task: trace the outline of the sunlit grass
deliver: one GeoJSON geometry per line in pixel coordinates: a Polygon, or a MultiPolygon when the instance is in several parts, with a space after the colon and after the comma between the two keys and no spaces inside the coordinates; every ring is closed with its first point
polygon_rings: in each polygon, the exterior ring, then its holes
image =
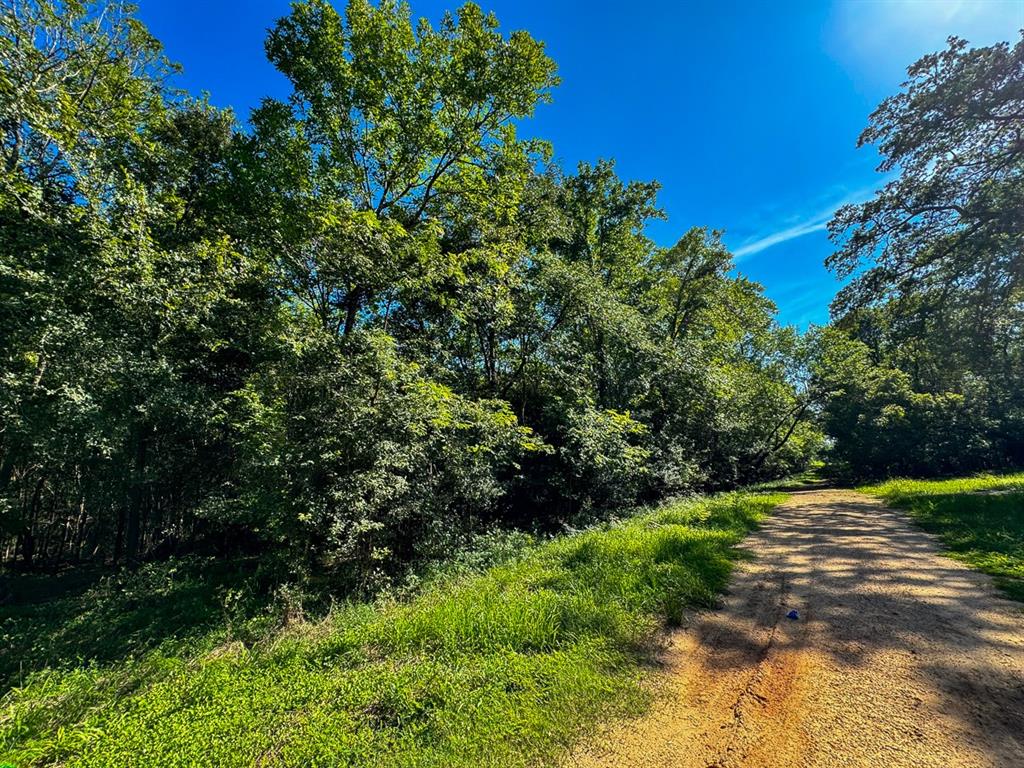
{"type": "Polygon", "coordinates": [[[979,475],[973,477],[931,481],[898,479],[860,489],[881,497],[894,506],[907,510],[923,528],[938,535],[950,556],[993,576],[995,583],[1011,598],[1024,601],[1024,473],[1008,475],[979,475]]]}
{"type": "Polygon", "coordinates": [[[750,486],[745,490],[762,492],[777,491],[791,491],[820,486],[826,481],[822,474],[825,468],[824,462],[814,461],[809,468],[798,474],[783,478],[759,483],[750,486]]]}
{"type": "Polygon", "coordinates": [[[165,648],[110,662],[36,671],[0,702],[0,758],[16,765],[117,766],[142,765],[181,766],[323,765],[370,766],[524,766],[555,755],[598,717],[637,711],[645,702],[640,669],[659,627],[679,621],[688,608],[712,605],[727,581],[736,553],[733,547],[784,495],[729,494],[706,500],[679,502],[629,520],[527,548],[519,558],[481,573],[439,581],[412,600],[341,606],[322,621],[291,626],[253,643],[222,642],[190,655],[165,648]]]}

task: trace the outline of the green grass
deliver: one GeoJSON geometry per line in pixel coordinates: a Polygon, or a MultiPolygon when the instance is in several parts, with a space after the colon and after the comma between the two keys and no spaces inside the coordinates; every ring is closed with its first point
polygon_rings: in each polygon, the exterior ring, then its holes
{"type": "Polygon", "coordinates": [[[762,482],[745,488],[751,492],[792,491],[821,486],[826,482],[822,474],[825,467],[824,462],[813,462],[811,466],[803,472],[776,480],[762,482]]]}
{"type": "Polygon", "coordinates": [[[158,648],[181,655],[198,644],[210,647],[229,638],[264,633],[270,617],[239,622],[246,614],[259,613],[254,596],[260,592],[251,567],[228,567],[212,559],[196,558],[146,566],[131,574],[107,574],[96,569],[67,572],[58,576],[25,575],[5,577],[4,604],[0,606],[0,685],[2,691],[23,682],[26,674],[47,667],[74,668],[86,661],[103,665],[158,648]]]}
{"type": "MultiPolygon", "coordinates": [[[[727,582],[739,541],[784,495],[739,493],[669,505],[631,519],[527,548],[519,558],[478,573],[436,581],[411,600],[338,606],[323,620],[266,633],[256,642],[232,641],[222,627],[197,640],[185,629],[156,644],[137,637],[139,652],[112,661],[110,652],[38,669],[0,701],[0,760],[19,766],[195,766],[525,766],[553,758],[598,718],[641,710],[645,703],[644,666],[659,628],[679,621],[689,608],[712,605],[727,582]]],[[[54,659],[53,648],[31,658],[54,659]]]]}
{"type": "Polygon", "coordinates": [[[950,556],[992,576],[997,586],[1013,599],[1024,601],[1024,473],[1008,475],[983,475],[967,478],[931,481],[909,480],[900,479],[865,487],[861,490],[881,497],[894,506],[907,510],[923,528],[938,535],[950,556]]]}

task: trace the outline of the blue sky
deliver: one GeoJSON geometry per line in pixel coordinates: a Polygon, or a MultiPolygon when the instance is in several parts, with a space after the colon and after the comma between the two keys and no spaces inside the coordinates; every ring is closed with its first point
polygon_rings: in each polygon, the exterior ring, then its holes
{"type": "MultiPolygon", "coordinates": [[[[658,180],[663,186],[659,199],[669,218],[651,228],[655,240],[668,246],[693,224],[726,230],[725,241],[737,256],[738,271],[762,283],[780,308],[780,321],[801,325],[828,320],[828,303],[839,285],[821,264],[832,249],[823,228],[834,209],[844,202],[865,199],[880,182],[873,148],[856,149],[856,139],[878,101],[897,90],[907,66],[922,54],[942,48],[952,33],[979,45],[1014,39],[1024,24],[1024,0],[861,0],[762,2],[652,0],[642,3],[571,0],[484,0],[478,4],[496,13],[505,30],[524,29],[545,42],[563,80],[551,105],[542,106],[522,132],[550,140],[560,161],[569,169],[582,160],[614,158],[624,179],[658,180]]],[[[289,10],[285,0],[140,0],[140,16],[184,70],[177,84],[193,92],[208,91],[213,104],[233,107],[241,120],[266,95],[284,97],[288,91],[285,81],[264,59],[264,31],[289,10]]],[[[459,0],[412,0],[413,14],[434,20],[459,0]]]]}

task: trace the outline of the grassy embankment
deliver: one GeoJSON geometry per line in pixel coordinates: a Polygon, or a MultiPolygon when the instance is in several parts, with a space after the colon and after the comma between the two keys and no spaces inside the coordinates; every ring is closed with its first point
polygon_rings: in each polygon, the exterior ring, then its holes
{"type": "Polygon", "coordinates": [[[975,477],[933,481],[906,480],[900,479],[861,488],[865,492],[882,497],[889,504],[908,511],[923,528],[938,535],[948,555],[992,576],[996,584],[1011,598],[1024,602],[1024,473],[1009,475],[980,475],[975,477]]]}
{"type": "Polygon", "coordinates": [[[218,604],[198,576],[150,578],[150,584],[97,587],[44,605],[2,609],[4,645],[19,655],[0,662],[0,672],[17,685],[0,700],[0,760],[19,766],[250,766],[254,765],[445,766],[522,766],[553,757],[597,718],[639,710],[644,706],[643,664],[660,627],[677,622],[688,608],[713,604],[728,578],[739,540],[784,496],[777,494],[732,494],[675,504],[614,524],[530,546],[508,562],[474,573],[436,579],[412,599],[336,606],[326,618],[268,631],[265,619],[230,624],[230,594],[218,604]]]}

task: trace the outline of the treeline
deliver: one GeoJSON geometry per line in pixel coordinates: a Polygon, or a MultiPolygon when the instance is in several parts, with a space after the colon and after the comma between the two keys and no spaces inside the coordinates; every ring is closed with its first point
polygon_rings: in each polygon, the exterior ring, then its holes
{"type": "Polygon", "coordinates": [[[802,469],[821,443],[806,385],[808,344],[774,320],[775,309],[756,284],[731,275],[732,259],[715,232],[692,228],[672,248],[658,248],[644,231],[659,216],[656,183],[623,182],[606,160],[562,171],[545,143],[520,139],[515,130],[556,87],[555,65],[528,33],[501,34],[495,19],[469,3],[433,28],[393,1],[351,0],[342,15],[322,0],[302,0],[270,30],[265,52],[292,85],[288,100],[265,99],[243,127],[233,115],[171,88],[174,69],[129,7],[115,2],[95,7],[43,1],[4,4],[0,32],[0,355],[0,554],[25,567],[87,562],[121,564],[191,552],[257,554],[282,566],[356,586],[385,578],[407,562],[448,552],[466,533],[496,524],[548,530],[627,505],[686,490],[730,487],[802,469]]]}
{"type": "Polygon", "coordinates": [[[964,40],[951,38],[947,50],[926,56],[909,68],[904,90],[880,104],[861,138],[861,144],[875,143],[884,159],[879,170],[895,175],[870,201],[841,209],[830,225],[838,249],[828,262],[840,276],[853,278],[832,304],[833,326],[823,333],[815,356],[817,401],[822,407],[822,426],[834,440],[831,457],[835,471],[860,476],[936,475],[1024,466],[1024,33],[1015,46],[1005,43],[971,50],[964,40]]]}

